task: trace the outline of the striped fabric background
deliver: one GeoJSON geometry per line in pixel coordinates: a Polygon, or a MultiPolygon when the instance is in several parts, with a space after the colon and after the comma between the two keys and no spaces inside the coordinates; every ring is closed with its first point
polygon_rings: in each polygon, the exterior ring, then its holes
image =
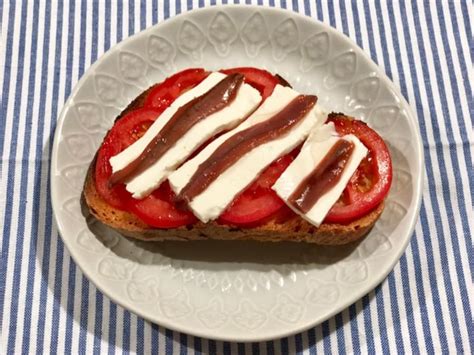
{"type": "Polygon", "coordinates": [[[0,64],[0,148],[1,152],[0,179],[0,353],[149,353],[157,350],[161,353],[314,353],[331,352],[378,353],[399,352],[416,353],[435,352],[470,353],[474,351],[473,300],[473,195],[474,189],[473,160],[473,119],[474,115],[472,58],[474,48],[473,33],[473,7],[471,1],[392,1],[379,3],[368,0],[346,1],[258,1],[259,4],[288,8],[328,23],[351,37],[378,63],[401,90],[417,114],[423,140],[426,163],[425,186],[420,218],[408,249],[387,279],[368,295],[325,323],[301,334],[280,340],[250,344],[216,342],[177,333],[149,323],[111,302],[90,283],[72,261],[59,236],[52,217],[49,182],[50,156],[56,119],[72,88],[90,65],[106,50],[124,38],[178,13],[216,3],[205,1],[146,2],[138,0],[125,2],[108,0],[51,2],[50,1],[0,1],[1,21],[0,64]]]}

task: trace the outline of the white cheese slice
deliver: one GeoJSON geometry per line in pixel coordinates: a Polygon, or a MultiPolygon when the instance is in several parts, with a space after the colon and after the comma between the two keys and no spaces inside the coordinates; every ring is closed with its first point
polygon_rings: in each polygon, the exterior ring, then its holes
{"type": "MultiPolygon", "coordinates": [[[[204,222],[217,218],[234,199],[242,191],[269,165],[276,159],[292,150],[305,139],[313,127],[323,125],[327,115],[316,105],[297,126],[284,136],[259,146],[245,155],[210,184],[208,188],[192,200],[189,205],[197,217],[204,222]]],[[[215,140],[194,158],[190,160],[169,176],[170,185],[176,193],[180,192],[187,184],[199,166],[203,162],[228,138],[238,132],[272,117],[290,103],[299,93],[290,88],[277,85],[272,94],[249,118],[233,130],[215,140]]]]}
{"type": "Polygon", "coordinates": [[[164,111],[160,114],[158,119],[151,125],[142,137],[120,153],[110,158],[110,163],[112,167],[112,171],[115,172],[124,168],[137,158],[158,133],[173,116],[178,109],[180,107],[191,101],[195,98],[204,94],[222,80],[227,75],[217,72],[213,72],[204,80],[200,84],[184,93],[180,96],[164,111]]]}
{"type": "MultiPolygon", "coordinates": [[[[228,105],[221,110],[207,117],[196,124],[185,134],[159,159],[147,169],[126,182],[126,188],[134,198],[143,198],[160,185],[172,171],[184,161],[201,145],[220,132],[233,128],[249,115],[257,107],[261,100],[259,92],[246,83],[239,88],[235,99],[228,105]]],[[[183,94],[166,110],[162,114],[147,131],[143,137],[121,153],[110,159],[114,171],[120,170],[138,157],[148,144],[171,118],[177,109],[198,96],[202,95],[223,79],[226,75],[217,72],[211,74],[208,78],[195,88],[183,94]]]]}
{"type": "Polygon", "coordinates": [[[339,137],[335,131],[333,123],[329,123],[314,130],[303,146],[300,152],[296,158],[283,173],[273,186],[272,189],[298,214],[312,224],[316,226],[320,225],[333,205],[334,205],[341,195],[347,184],[362,160],[366,155],[368,151],[358,138],[352,134],[339,137]],[[354,144],[354,149],[344,170],[337,184],[323,195],[316,203],[306,214],[294,208],[288,201],[289,198],[303,180],[310,174],[326,155],[331,148],[339,139],[344,139],[354,144]]]}

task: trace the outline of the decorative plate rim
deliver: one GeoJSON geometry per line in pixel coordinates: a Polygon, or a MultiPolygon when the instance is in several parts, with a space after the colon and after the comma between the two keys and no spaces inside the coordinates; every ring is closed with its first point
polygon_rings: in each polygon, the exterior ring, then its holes
{"type": "Polygon", "coordinates": [[[52,161],[50,170],[51,178],[50,182],[53,213],[60,235],[72,258],[89,280],[105,295],[124,308],[152,322],[156,322],[167,328],[201,337],[219,340],[247,342],[263,341],[285,337],[304,331],[328,319],[358,300],[383,281],[392,270],[406,249],[414,230],[421,206],[424,158],[422,143],[420,132],[415,120],[415,114],[399,90],[376,63],[351,39],[334,28],[320,21],[302,14],[283,9],[253,5],[215,5],[181,13],[131,36],[116,44],[108,50],[94,63],[88,69],[77,83],[63,107],[56,125],[52,155],[52,161]],[[414,207],[408,218],[408,229],[402,243],[392,258],[384,266],[383,271],[364,288],[323,316],[293,327],[282,327],[279,332],[272,334],[259,335],[257,331],[232,335],[231,337],[215,333],[211,334],[205,329],[189,329],[163,317],[158,320],[134,307],[133,303],[120,298],[101,285],[100,281],[96,275],[83,267],[78,261],[79,257],[71,240],[64,237],[65,229],[58,213],[60,208],[55,174],[58,163],[57,159],[58,151],[67,112],[80,89],[95,70],[104,60],[110,57],[126,44],[133,42],[137,38],[150,34],[165,24],[182,21],[191,13],[203,13],[207,11],[225,11],[229,8],[237,8],[252,11],[259,11],[264,17],[268,13],[283,13],[289,17],[308,23],[317,23],[333,36],[342,37],[351,45],[351,49],[359,56],[370,62],[371,67],[384,84],[394,92],[400,101],[400,105],[407,113],[407,120],[416,142],[418,175],[414,176],[414,207]]]}

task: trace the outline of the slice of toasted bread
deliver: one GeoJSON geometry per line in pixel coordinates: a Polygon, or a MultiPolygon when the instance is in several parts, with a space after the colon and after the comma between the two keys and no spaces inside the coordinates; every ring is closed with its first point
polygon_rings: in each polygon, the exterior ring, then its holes
{"type": "MultiPolygon", "coordinates": [[[[111,227],[126,236],[142,240],[149,241],[180,240],[180,241],[214,239],[225,240],[249,240],[278,242],[283,241],[305,242],[328,245],[337,245],[346,244],[358,240],[367,234],[381,215],[384,206],[383,202],[374,210],[360,219],[354,221],[347,225],[323,223],[320,227],[315,227],[297,215],[279,222],[278,217],[267,221],[263,224],[249,228],[244,228],[216,223],[217,222],[203,223],[199,222],[189,226],[169,229],[160,229],[149,226],[133,214],[113,207],[103,200],[96,189],[94,175],[96,159],[91,162],[85,181],[83,191],[83,199],[93,216],[103,223],[111,227]]],[[[141,94],[118,116],[116,121],[132,110],[142,107],[145,100],[152,87],[141,94]]]]}

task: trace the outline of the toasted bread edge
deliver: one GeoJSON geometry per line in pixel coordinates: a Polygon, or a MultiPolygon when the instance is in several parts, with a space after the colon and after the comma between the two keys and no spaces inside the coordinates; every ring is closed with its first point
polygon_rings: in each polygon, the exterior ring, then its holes
{"type": "Polygon", "coordinates": [[[261,225],[249,228],[219,224],[215,222],[203,223],[199,222],[189,226],[167,229],[160,229],[149,226],[133,214],[110,206],[97,192],[93,175],[95,164],[95,158],[90,167],[84,184],[83,197],[90,213],[98,220],[128,237],[148,241],[180,240],[184,241],[212,239],[225,240],[252,240],[270,242],[288,241],[313,243],[327,245],[341,245],[356,241],[367,234],[381,215],[384,207],[383,202],[373,211],[361,218],[354,221],[348,225],[323,223],[318,229],[300,217],[296,216],[281,222],[276,219],[272,219],[261,225]]]}

